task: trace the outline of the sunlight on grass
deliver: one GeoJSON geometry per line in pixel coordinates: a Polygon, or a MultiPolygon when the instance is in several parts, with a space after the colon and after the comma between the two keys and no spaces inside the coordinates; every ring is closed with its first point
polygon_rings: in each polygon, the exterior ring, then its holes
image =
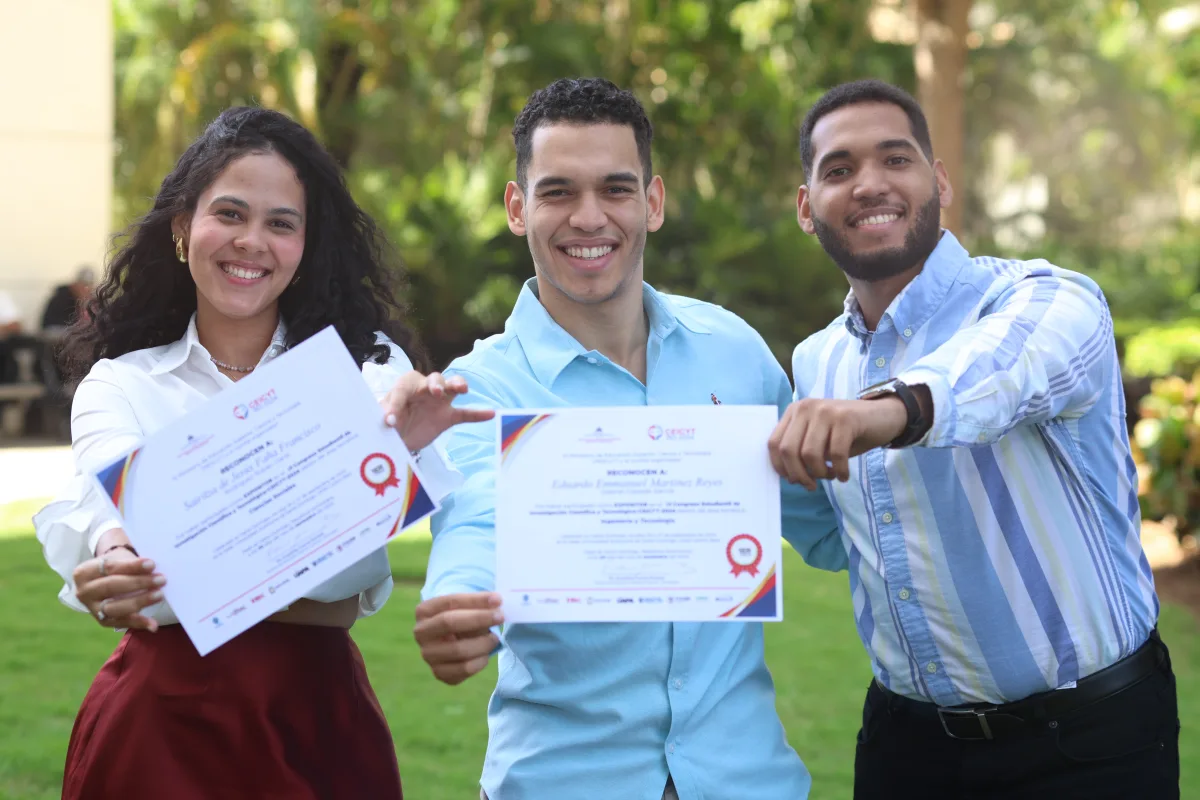
{"type": "MultiPolygon", "coordinates": [[[[7,646],[0,654],[0,798],[48,800],[59,796],[64,754],[76,710],[95,673],[116,644],[116,636],[57,603],[58,580],[41,559],[40,549],[28,528],[28,510],[4,511],[20,528],[0,535],[0,597],[8,612],[0,618],[0,635],[7,646]]],[[[412,621],[430,545],[428,528],[420,525],[388,546],[397,586],[390,602],[378,615],[361,621],[353,630],[392,730],[407,795],[424,800],[453,800],[474,797],[487,741],[486,707],[495,679],[495,665],[457,688],[434,681],[411,639],[412,621]]],[[[853,626],[845,576],[809,570],[791,550],[785,550],[785,623],[767,625],[767,657],[777,688],[777,707],[792,743],[814,775],[814,798],[844,800],[852,796],[854,740],[870,668],[853,626]]],[[[1166,607],[1160,625],[1176,666],[1185,731],[1181,751],[1184,797],[1200,796],[1200,743],[1190,735],[1191,721],[1200,718],[1200,634],[1194,620],[1181,610],[1166,607]]]]}

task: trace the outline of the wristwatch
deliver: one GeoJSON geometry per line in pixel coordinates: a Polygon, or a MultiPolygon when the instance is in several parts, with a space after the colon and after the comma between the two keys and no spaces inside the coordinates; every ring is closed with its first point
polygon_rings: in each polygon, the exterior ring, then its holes
{"type": "Polygon", "coordinates": [[[865,388],[857,395],[858,399],[870,400],[890,395],[896,396],[904,403],[907,413],[907,423],[900,435],[886,445],[890,450],[909,446],[920,440],[928,428],[928,424],[922,413],[920,405],[911,388],[900,380],[894,378],[865,388]]]}

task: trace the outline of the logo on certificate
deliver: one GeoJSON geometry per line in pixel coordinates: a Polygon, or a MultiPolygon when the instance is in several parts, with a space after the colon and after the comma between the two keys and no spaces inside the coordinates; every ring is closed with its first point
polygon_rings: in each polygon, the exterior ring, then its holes
{"type": "Polygon", "coordinates": [[[726,552],[727,558],[732,567],[731,574],[736,577],[744,571],[751,576],[757,575],[763,552],[762,546],[757,539],[748,534],[740,534],[731,538],[727,545],[726,552]]]}
{"type": "Polygon", "coordinates": [[[382,496],[388,487],[399,487],[400,483],[396,473],[395,465],[392,459],[385,454],[376,452],[366,457],[361,464],[360,473],[363,481],[369,486],[374,489],[377,495],[382,496]]]}
{"type": "Polygon", "coordinates": [[[648,430],[648,435],[650,439],[655,440],[661,439],[663,435],[663,429],[657,425],[651,425],[648,430]]]}

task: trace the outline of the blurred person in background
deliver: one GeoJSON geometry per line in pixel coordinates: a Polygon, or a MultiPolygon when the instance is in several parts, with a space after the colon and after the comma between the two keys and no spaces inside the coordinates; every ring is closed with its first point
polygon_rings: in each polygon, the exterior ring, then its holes
{"type": "Polygon", "coordinates": [[[79,269],[73,281],[55,288],[43,311],[41,326],[44,331],[54,331],[69,328],[85,310],[94,287],[94,272],[90,267],[84,266],[79,269]]]}
{"type": "Polygon", "coordinates": [[[136,223],[89,304],[89,324],[73,329],[65,346],[65,363],[72,376],[82,376],[72,407],[73,450],[79,475],[66,493],[34,517],[47,560],[66,582],[59,597],[106,627],[128,630],[84,697],[67,750],[63,798],[287,798],[296,800],[338,797],[396,800],[403,795],[391,734],[349,630],[358,618],[378,612],[392,590],[386,549],[364,559],[287,608],[201,658],[161,595],[165,579],[137,552],[114,514],[84,477],[330,324],[362,368],[363,378],[381,403],[380,424],[390,424],[420,458],[431,496],[440,497],[455,481],[432,441],[454,422],[487,419],[492,413],[456,410],[449,401],[466,389],[465,382],[413,371],[414,341],[395,299],[385,244],[372,220],[355,204],[333,159],[307,130],[278,112],[239,107],[222,113],[185,152],[163,182],[148,214],[136,223]]]}

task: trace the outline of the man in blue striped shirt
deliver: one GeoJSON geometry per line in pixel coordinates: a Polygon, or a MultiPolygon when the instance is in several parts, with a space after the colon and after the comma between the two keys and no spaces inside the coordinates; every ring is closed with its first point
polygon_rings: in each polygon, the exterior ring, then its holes
{"type": "Polygon", "coordinates": [[[934,159],[926,119],[909,94],[879,81],[860,81],[832,89],[812,107],[801,128],[801,154],[807,182],[798,192],[798,220],[847,275],[851,288],[842,316],[795,348],[793,360],[796,397],[769,443],[779,473],[829,497],[847,550],[854,614],[876,676],[867,693],[856,757],[856,798],[1063,797],[1178,798],[1178,712],[1169,656],[1155,629],[1159,607],[1150,570],[1139,541],[1140,517],[1111,319],[1103,295],[1091,279],[1044,262],[972,258],[938,219],[953,193],[943,164],[934,159]]]}

